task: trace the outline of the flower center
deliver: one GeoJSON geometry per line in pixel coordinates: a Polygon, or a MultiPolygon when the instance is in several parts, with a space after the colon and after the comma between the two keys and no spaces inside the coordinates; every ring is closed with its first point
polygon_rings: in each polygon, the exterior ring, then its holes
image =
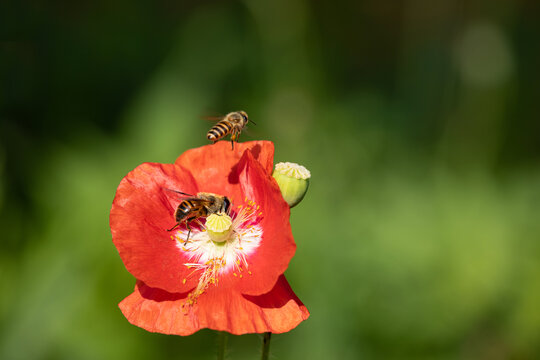
{"type": "MultiPolygon", "coordinates": [[[[263,231],[260,223],[264,214],[254,202],[246,200],[248,204],[239,206],[231,212],[231,216],[223,213],[209,215],[206,219],[205,224],[199,223],[200,228],[191,225],[191,234],[186,244],[188,232],[180,228],[172,237],[176,240],[177,247],[190,261],[183,264],[193,271],[189,276],[199,274],[199,281],[197,287],[187,296],[186,305],[190,306],[196,303],[198,297],[212,284],[217,286],[221,276],[233,276],[242,279],[244,273],[251,274],[248,268],[248,259],[258,248],[262,239],[263,231]]],[[[188,280],[184,279],[184,283],[188,280]]]]}
{"type": "Polygon", "coordinates": [[[230,239],[232,234],[231,230],[232,220],[230,216],[226,214],[212,214],[207,217],[205,226],[210,239],[216,243],[221,244],[230,239]]]}

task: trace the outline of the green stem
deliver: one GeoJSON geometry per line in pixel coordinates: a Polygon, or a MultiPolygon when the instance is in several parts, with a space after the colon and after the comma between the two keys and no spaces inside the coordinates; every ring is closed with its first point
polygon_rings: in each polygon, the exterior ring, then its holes
{"type": "Polygon", "coordinates": [[[223,360],[225,359],[225,355],[227,344],[228,337],[227,336],[227,332],[223,331],[219,331],[221,332],[218,332],[218,345],[217,360],[223,360]]]}
{"type": "Polygon", "coordinates": [[[262,360],[268,360],[269,354],[270,343],[271,337],[271,332],[268,332],[264,333],[263,341],[262,354],[262,360]]]}

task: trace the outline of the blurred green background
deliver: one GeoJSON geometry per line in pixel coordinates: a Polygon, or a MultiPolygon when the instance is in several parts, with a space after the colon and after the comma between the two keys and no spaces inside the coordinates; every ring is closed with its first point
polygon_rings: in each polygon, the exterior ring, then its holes
{"type": "MultiPolygon", "coordinates": [[[[286,274],[293,288],[311,312],[311,317],[290,333],[273,336],[271,347],[273,359],[540,359],[540,163],[540,5],[533,1],[322,1],[290,0],[260,1],[99,1],[3,2],[0,6],[0,198],[2,238],[0,245],[0,359],[214,359],[215,333],[206,329],[186,338],[149,333],[127,323],[116,304],[133,291],[134,278],[126,271],[111,240],[108,218],[116,187],[126,173],[144,161],[172,163],[184,150],[206,144],[208,124],[199,118],[244,109],[256,123],[241,140],[269,139],[276,144],[276,161],[300,162],[312,171],[311,187],[304,201],[292,211],[291,221],[298,248],[286,274]]],[[[258,359],[260,335],[230,336],[229,359],[258,359]]]]}

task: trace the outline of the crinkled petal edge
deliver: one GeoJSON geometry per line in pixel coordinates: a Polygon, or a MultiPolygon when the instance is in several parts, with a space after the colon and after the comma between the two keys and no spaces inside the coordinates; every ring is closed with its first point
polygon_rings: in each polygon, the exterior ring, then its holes
{"type": "Polygon", "coordinates": [[[218,292],[210,291],[200,298],[195,305],[188,307],[184,306],[188,293],[169,293],[163,290],[150,287],[138,280],[135,291],[119,304],[120,309],[129,322],[150,332],[179,335],[190,335],[203,328],[208,328],[220,331],[226,331],[236,335],[267,332],[278,333],[288,332],[294,328],[301,322],[309,317],[309,313],[307,309],[294,293],[283,275],[281,275],[273,288],[266,294],[254,296],[241,294],[237,292],[218,292]]]}

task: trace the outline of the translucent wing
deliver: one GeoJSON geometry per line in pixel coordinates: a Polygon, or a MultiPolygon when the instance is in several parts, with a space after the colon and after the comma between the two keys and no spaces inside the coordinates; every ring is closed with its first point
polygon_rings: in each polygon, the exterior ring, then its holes
{"type": "Polygon", "coordinates": [[[163,188],[167,193],[171,195],[171,197],[180,201],[187,200],[189,200],[202,205],[207,206],[211,204],[211,200],[203,199],[197,196],[179,191],[177,190],[167,188],[163,188]]]}
{"type": "Polygon", "coordinates": [[[186,193],[176,190],[168,188],[161,188],[165,191],[169,198],[172,198],[180,201],[188,199],[199,199],[194,195],[186,193]]]}
{"type": "Polygon", "coordinates": [[[176,190],[168,188],[162,188],[165,190],[170,193],[174,194],[181,195],[184,197],[182,198],[189,197],[195,197],[195,195],[190,194],[186,193],[176,190]]]}
{"type": "Polygon", "coordinates": [[[212,122],[217,122],[223,119],[224,119],[225,116],[205,116],[201,119],[212,122]]]}

